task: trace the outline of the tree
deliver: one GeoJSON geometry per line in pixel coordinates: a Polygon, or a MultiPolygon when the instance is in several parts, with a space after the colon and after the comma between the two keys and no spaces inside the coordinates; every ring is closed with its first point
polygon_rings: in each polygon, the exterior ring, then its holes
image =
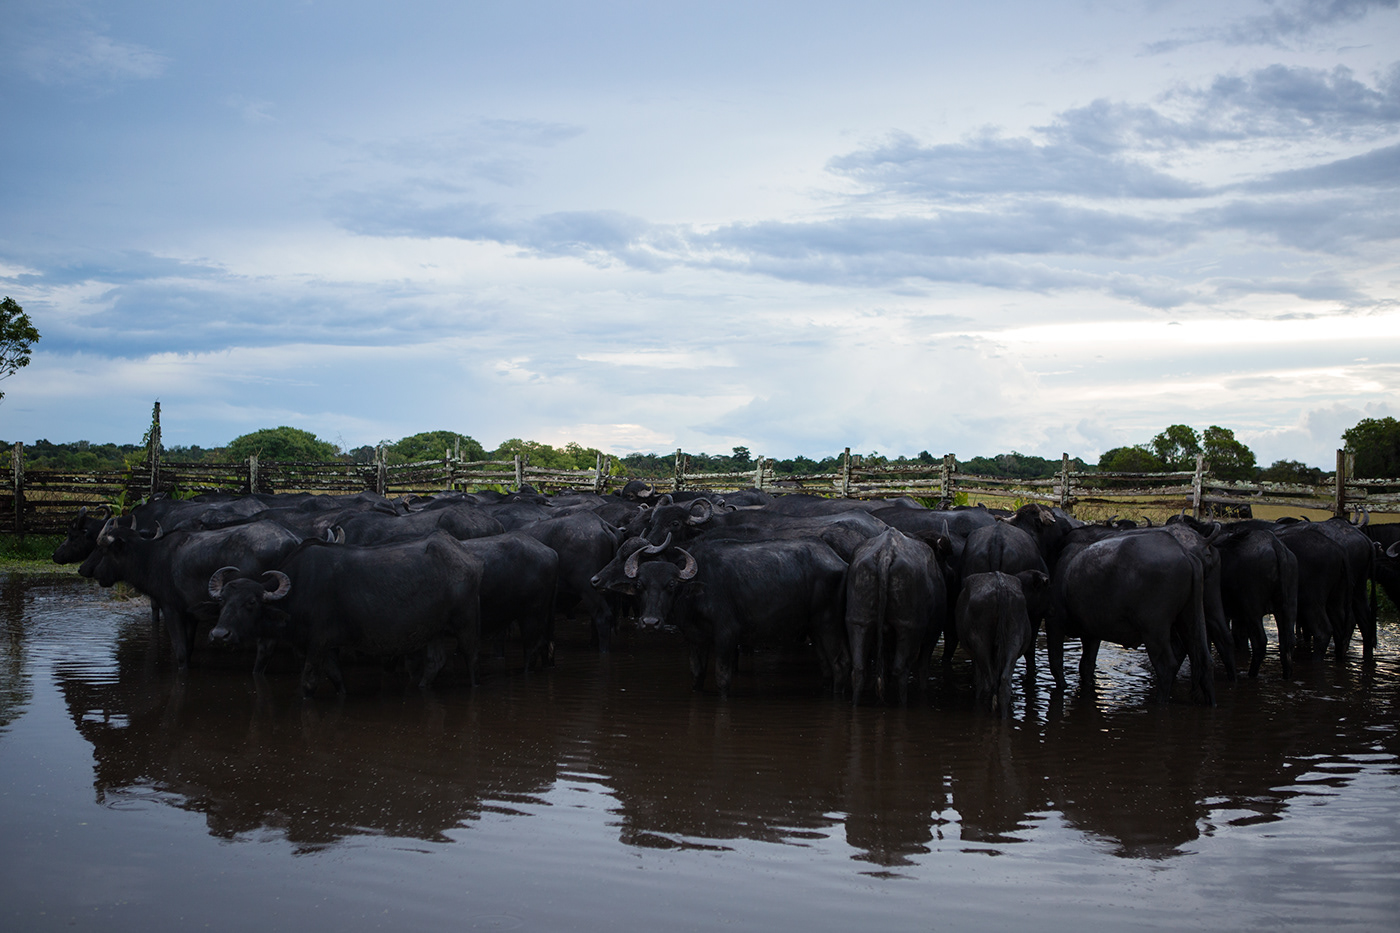
{"type": "Polygon", "coordinates": [[[340,451],[334,444],[321,440],[308,431],[285,426],[280,426],[274,429],[264,429],[240,436],[229,443],[225,451],[226,457],[232,461],[241,461],[252,455],[257,455],[260,461],[279,461],[324,462],[338,459],[340,451]]]}
{"type": "Polygon", "coordinates": [[[1306,485],[1320,485],[1323,481],[1324,474],[1321,469],[1309,466],[1296,460],[1279,460],[1263,471],[1260,478],[1268,482],[1286,483],[1306,485]]]}
{"type": "Polygon", "coordinates": [[[1354,474],[1356,478],[1390,478],[1400,476],[1400,421],[1391,416],[1379,419],[1369,418],[1363,419],[1351,428],[1343,432],[1344,445],[1354,453],[1354,474]]]}
{"type": "Polygon", "coordinates": [[[1176,424],[1169,427],[1151,440],[1152,450],[1164,465],[1164,471],[1194,470],[1196,456],[1202,453],[1201,438],[1192,427],[1182,424],[1176,424]]]}
{"type": "MultiPolygon", "coordinates": [[[[7,378],[29,364],[32,347],[40,338],[39,333],[19,304],[7,296],[0,303],[0,379],[7,378]]],[[[5,396],[0,391],[0,400],[5,396]]]]}
{"type": "Polygon", "coordinates": [[[1166,468],[1162,460],[1152,450],[1140,445],[1114,448],[1102,453],[1098,465],[1098,470],[1105,472],[1132,472],[1137,473],[1164,472],[1166,468]]]}
{"type": "Polygon", "coordinates": [[[451,451],[455,453],[459,446],[463,459],[470,460],[486,460],[486,452],[480,443],[468,436],[455,432],[439,430],[416,434],[402,439],[386,447],[386,459],[391,464],[416,462],[432,460],[441,460],[446,452],[451,451]]]}
{"type": "Polygon", "coordinates": [[[1255,455],[1246,445],[1235,438],[1233,430],[1213,425],[1205,430],[1203,437],[1203,452],[1213,476],[1228,480],[1253,480],[1258,472],[1255,455]]]}

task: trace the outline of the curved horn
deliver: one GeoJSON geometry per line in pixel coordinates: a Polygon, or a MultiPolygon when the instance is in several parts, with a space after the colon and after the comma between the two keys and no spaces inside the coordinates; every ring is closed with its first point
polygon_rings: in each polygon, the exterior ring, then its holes
{"type": "Polygon", "coordinates": [[[1386,556],[1393,558],[1400,558],[1400,540],[1390,546],[1385,552],[1386,556]]]}
{"type": "Polygon", "coordinates": [[[629,579],[636,579],[639,572],[641,557],[644,551],[649,550],[648,548],[641,548],[629,555],[624,565],[624,575],[629,579]]]}
{"type": "Polygon", "coordinates": [[[1369,510],[1365,506],[1357,509],[1357,520],[1353,523],[1358,527],[1364,527],[1369,524],[1369,510]]]}
{"type": "Polygon", "coordinates": [[[1205,539],[1205,544],[1209,546],[1224,532],[1225,528],[1222,523],[1216,521],[1212,523],[1212,529],[1205,539]]]}
{"type": "Polygon", "coordinates": [[[241,573],[240,568],[231,565],[219,568],[210,577],[207,588],[210,596],[216,600],[220,599],[223,590],[230,578],[241,573]]]}
{"type": "Polygon", "coordinates": [[[667,549],[670,545],[672,540],[672,533],[668,532],[662,543],[658,545],[648,545],[638,551],[644,551],[648,554],[656,554],[661,553],[667,549]]]}
{"type": "MultiPolygon", "coordinates": [[[[149,540],[158,540],[164,537],[165,532],[158,520],[155,524],[155,532],[151,535],[149,540]]],[[[134,518],[133,520],[133,528],[134,526],[134,518]]]]}
{"type": "Polygon", "coordinates": [[[680,570],[679,579],[683,581],[687,581],[693,579],[696,575],[698,571],[698,564],[695,558],[686,550],[678,547],[677,552],[685,557],[685,563],[680,570]]]}
{"type": "Polygon", "coordinates": [[[656,507],[660,508],[660,507],[673,504],[674,500],[671,494],[669,493],[663,495],[656,503],[656,507]]]}
{"type": "Polygon", "coordinates": [[[271,578],[279,583],[275,590],[266,590],[263,594],[263,600],[267,602],[279,600],[287,595],[291,587],[291,581],[288,575],[279,571],[266,571],[261,576],[265,578],[271,578]]]}
{"type": "Polygon", "coordinates": [[[343,528],[337,524],[327,529],[325,535],[325,542],[332,544],[344,544],[345,540],[345,534],[343,528]]]}
{"type": "Polygon", "coordinates": [[[687,524],[694,525],[703,524],[713,518],[714,508],[713,504],[706,499],[701,498],[694,501],[691,506],[689,515],[687,518],[687,524]],[[699,507],[699,513],[695,510],[699,507]]]}
{"type": "Polygon", "coordinates": [[[114,539],[113,531],[116,526],[117,518],[113,517],[107,519],[100,530],[97,537],[97,541],[99,545],[108,543],[114,539]]]}
{"type": "Polygon", "coordinates": [[[647,483],[649,484],[645,484],[645,490],[636,492],[635,495],[638,498],[649,498],[656,495],[656,488],[654,484],[647,483]]]}

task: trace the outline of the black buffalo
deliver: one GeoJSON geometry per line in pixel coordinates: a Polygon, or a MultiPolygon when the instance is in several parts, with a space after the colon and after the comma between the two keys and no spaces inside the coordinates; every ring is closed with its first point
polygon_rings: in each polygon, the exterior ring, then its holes
{"type": "MultiPolygon", "coordinates": [[[[338,658],[342,648],[383,656],[427,655],[431,658],[438,639],[451,638],[464,656],[473,681],[481,632],[480,601],[483,562],[468,553],[460,541],[441,531],[417,540],[361,548],[309,540],[292,552],[270,576],[278,585],[270,591],[263,582],[264,576],[241,573],[235,568],[220,569],[206,579],[206,588],[221,604],[219,619],[210,636],[213,641],[235,643],[272,637],[291,642],[307,652],[300,683],[306,696],[313,695],[322,672],[341,695],[345,689],[338,658]]],[[[419,682],[426,687],[442,662],[428,660],[419,682]]]]}
{"type": "Polygon", "coordinates": [[[1213,669],[1210,660],[1204,608],[1205,570],[1200,555],[1171,534],[1128,532],[1088,544],[1059,557],[1052,580],[1052,606],[1046,626],[1051,671],[1058,686],[1064,688],[1063,647],[1066,636],[1081,639],[1080,680],[1082,687],[1092,689],[1099,643],[1104,639],[1126,647],[1145,646],[1155,674],[1158,698],[1167,700],[1183,655],[1190,657],[1193,699],[1214,705],[1213,669]]]}
{"type": "Polygon", "coordinates": [[[796,642],[810,636],[833,686],[839,690],[850,671],[844,636],[844,581],[847,564],[826,544],[816,537],[762,541],[696,540],[691,551],[663,544],[624,543],[629,553],[618,574],[613,566],[598,574],[598,584],[635,595],[639,604],[639,626],[675,625],[689,642],[692,687],[702,689],[710,657],[714,657],[716,683],[722,696],[727,696],[731,688],[738,646],[796,642]]]}
{"type": "Polygon", "coordinates": [[[998,572],[981,572],[965,576],[955,611],[956,626],[960,641],[972,658],[975,700],[978,705],[989,710],[995,705],[1001,717],[1009,717],[1011,709],[1011,681],[1017,657],[1032,657],[1037,629],[1030,606],[1042,602],[1041,597],[1048,585],[1048,576],[1040,570],[1026,570],[1013,574],[998,572]]]}
{"type": "Polygon", "coordinates": [[[928,660],[938,635],[946,630],[947,600],[943,570],[933,547],[896,529],[889,529],[859,545],[851,559],[846,581],[846,627],[851,660],[852,701],[858,703],[863,692],[872,639],[875,647],[873,659],[878,698],[884,700],[887,675],[899,689],[901,702],[907,702],[910,673],[917,673],[916,684],[926,679],[928,660]]]}

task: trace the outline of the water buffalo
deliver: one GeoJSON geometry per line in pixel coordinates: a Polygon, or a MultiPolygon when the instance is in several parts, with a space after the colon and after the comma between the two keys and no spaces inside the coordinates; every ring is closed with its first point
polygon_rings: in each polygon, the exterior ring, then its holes
{"type": "Polygon", "coordinates": [[[844,635],[844,581],[847,564],[826,544],[816,537],[761,541],[695,540],[690,551],[675,546],[623,544],[631,550],[618,577],[608,569],[598,575],[598,583],[636,596],[639,603],[639,626],[675,625],[689,642],[693,689],[702,689],[710,657],[714,657],[716,682],[722,697],[730,693],[738,645],[793,642],[810,636],[834,687],[839,690],[849,672],[844,635]]]}
{"type": "Polygon", "coordinates": [[[1205,570],[1200,556],[1171,534],[1127,532],[1091,543],[1060,556],[1052,580],[1052,607],[1046,625],[1051,671],[1058,686],[1064,688],[1063,647],[1066,636],[1081,639],[1080,685],[1092,688],[1099,643],[1104,639],[1128,647],[1145,646],[1155,674],[1158,698],[1166,702],[1183,653],[1190,657],[1193,699],[1214,706],[1213,670],[1210,660],[1203,603],[1205,570]]]}
{"type": "Polygon", "coordinates": [[[886,675],[898,686],[901,702],[908,702],[909,674],[917,672],[916,684],[926,679],[928,660],[938,635],[946,630],[947,598],[943,570],[932,546],[892,528],[860,544],[852,558],[846,578],[846,627],[851,659],[852,702],[858,704],[863,692],[871,640],[875,640],[874,665],[878,697],[885,700],[886,675]],[[886,651],[887,640],[893,647],[892,654],[886,651]]]}
{"type": "Polygon", "coordinates": [[[995,704],[1001,718],[1009,718],[1011,709],[1011,681],[1017,657],[1032,657],[1037,628],[1030,605],[1039,602],[1050,580],[1043,571],[1027,570],[1015,574],[1000,572],[982,572],[966,575],[957,602],[955,617],[959,639],[973,659],[975,701],[979,706],[991,710],[995,704]]]}
{"type": "Polygon", "coordinates": [[[102,587],[123,580],[151,599],[152,606],[159,609],[171,641],[177,668],[186,669],[196,629],[208,601],[207,580],[219,568],[231,565],[247,576],[274,568],[302,541],[297,535],[273,523],[246,524],[218,530],[163,532],[159,525],[149,536],[133,528],[118,525],[116,519],[110,519],[98,537],[98,546],[83,565],[102,587]]]}
{"type": "MultiPolygon", "coordinates": [[[[206,578],[206,590],[221,603],[219,619],[210,636],[213,641],[234,643],[271,636],[291,642],[307,651],[301,681],[304,694],[311,697],[323,672],[340,695],[345,692],[337,655],[345,647],[375,655],[398,656],[429,653],[439,638],[451,637],[465,657],[473,683],[481,628],[480,608],[483,562],[468,553],[457,539],[440,531],[416,540],[360,548],[307,540],[267,575],[278,581],[276,589],[268,591],[260,576],[243,573],[234,568],[222,568],[206,578]]],[[[441,664],[430,660],[420,677],[420,685],[427,686],[441,664]]]]}

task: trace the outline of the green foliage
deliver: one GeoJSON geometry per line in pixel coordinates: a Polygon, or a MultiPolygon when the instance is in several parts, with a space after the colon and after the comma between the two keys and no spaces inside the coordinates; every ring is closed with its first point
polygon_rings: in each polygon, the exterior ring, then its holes
{"type": "Polygon", "coordinates": [[[0,562],[22,562],[27,561],[42,562],[48,566],[44,569],[56,569],[51,560],[52,553],[65,538],[61,535],[39,535],[35,534],[20,536],[10,533],[0,533],[0,562]]]}
{"type": "MultiPolygon", "coordinates": [[[[444,430],[419,433],[402,439],[391,445],[386,445],[386,459],[389,464],[399,464],[426,461],[441,461],[446,453],[460,451],[462,458],[469,461],[488,460],[486,452],[481,444],[469,436],[444,430]]],[[[368,463],[373,460],[374,448],[361,448],[351,454],[358,460],[360,449],[369,451],[368,463]]]]}
{"type": "Polygon", "coordinates": [[[1279,460],[1261,472],[1260,478],[1266,482],[1289,483],[1307,485],[1319,485],[1323,483],[1325,474],[1321,469],[1312,467],[1295,460],[1279,460]]]}
{"type": "Polygon", "coordinates": [[[1143,445],[1112,448],[1101,455],[1097,470],[1105,472],[1166,472],[1166,467],[1160,457],[1143,445]]]}
{"type": "Polygon", "coordinates": [[[1379,419],[1369,418],[1363,419],[1351,428],[1343,432],[1344,445],[1354,453],[1354,474],[1356,478],[1387,478],[1400,477],[1400,421],[1391,416],[1379,419]]]}
{"type": "Polygon", "coordinates": [[[1221,479],[1244,481],[1253,480],[1258,473],[1255,454],[1244,444],[1236,439],[1232,430],[1213,425],[1206,429],[1203,435],[1203,451],[1212,475],[1221,479]]]}
{"type": "Polygon", "coordinates": [[[1165,471],[1175,471],[1194,470],[1196,456],[1202,453],[1201,439],[1199,434],[1188,425],[1176,424],[1168,427],[1151,440],[1151,447],[1156,456],[1165,466],[1165,471]]]}
{"type": "Polygon", "coordinates": [[[556,448],[544,443],[513,438],[504,442],[483,459],[500,460],[512,460],[517,453],[527,457],[530,466],[555,469],[578,470],[590,470],[596,468],[600,451],[595,448],[585,448],[574,442],[569,442],[562,448],[556,448]]]}
{"type": "Polygon", "coordinates": [[[339,449],[332,443],[321,440],[309,432],[286,426],[280,426],[274,429],[264,429],[240,436],[231,441],[225,450],[226,459],[233,462],[245,460],[251,455],[257,455],[260,461],[280,461],[325,462],[339,459],[339,449]]]}
{"type": "Polygon", "coordinates": [[[163,461],[187,463],[216,462],[225,455],[222,448],[206,449],[198,445],[177,445],[169,447],[162,446],[161,456],[163,461]]]}
{"type": "Polygon", "coordinates": [[[0,379],[7,378],[29,364],[33,345],[41,336],[19,304],[7,296],[0,303],[0,379]]]}
{"type": "MultiPolygon", "coordinates": [[[[1013,452],[1006,454],[999,454],[992,457],[975,457],[961,464],[962,471],[978,475],[1020,479],[1046,479],[1057,475],[1061,468],[1061,461],[1013,452]]],[[[1084,471],[1087,465],[1078,457],[1070,460],[1070,469],[1078,472],[1084,471]]]]}
{"type": "MultiPolygon", "coordinates": [[[[39,470],[66,470],[86,472],[126,469],[129,456],[136,455],[139,460],[144,457],[145,448],[135,445],[93,444],[87,441],[80,441],[69,443],[53,443],[45,439],[41,439],[31,444],[26,444],[24,450],[25,468],[39,470]]],[[[6,448],[13,445],[0,441],[6,448]]]]}

